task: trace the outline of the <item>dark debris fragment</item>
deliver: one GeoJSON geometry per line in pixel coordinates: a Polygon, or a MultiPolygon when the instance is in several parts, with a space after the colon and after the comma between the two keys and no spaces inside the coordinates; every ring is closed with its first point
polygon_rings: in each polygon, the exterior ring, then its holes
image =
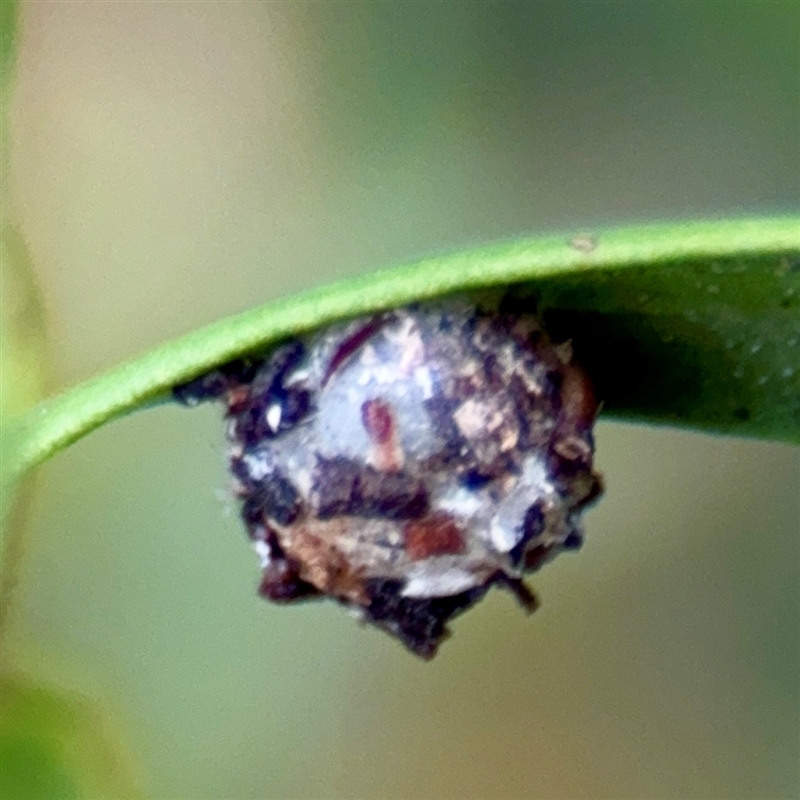
{"type": "Polygon", "coordinates": [[[261,596],[278,604],[329,596],[395,637],[421,658],[431,659],[449,633],[449,622],[480,600],[493,585],[511,592],[525,611],[532,612],[539,603],[523,579],[560,553],[581,547],[580,513],[602,493],[602,480],[593,470],[594,443],[592,428],[598,405],[588,377],[574,361],[571,344],[553,346],[538,322],[507,303],[501,313],[482,312],[462,301],[416,305],[339,325],[307,339],[286,341],[265,358],[240,359],[174,389],[175,399],[190,406],[214,398],[224,403],[230,449],[230,463],[243,519],[262,566],[261,596]]]}

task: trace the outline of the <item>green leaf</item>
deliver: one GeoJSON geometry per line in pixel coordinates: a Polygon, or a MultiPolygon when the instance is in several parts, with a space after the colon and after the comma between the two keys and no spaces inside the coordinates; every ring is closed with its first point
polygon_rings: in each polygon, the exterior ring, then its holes
{"type": "Polygon", "coordinates": [[[47,347],[45,331],[45,317],[42,298],[35,280],[33,265],[23,236],[12,226],[4,221],[0,227],[0,427],[22,413],[43,396],[47,373],[47,347]]]}
{"type": "MultiPolygon", "coordinates": [[[[33,267],[23,238],[16,229],[3,219],[0,223],[0,458],[5,461],[7,443],[10,437],[9,428],[17,418],[44,396],[47,381],[48,363],[42,298],[35,281],[33,267]]],[[[0,482],[0,557],[3,569],[0,585],[0,636],[4,630],[10,599],[15,583],[15,570],[24,548],[27,511],[32,494],[30,485],[15,479],[0,482]]]]}
{"type": "Polygon", "coordinates": [[[682,425],[710,431],[800,442],[800,219],[787,217],[634,227],[602,232],[593,237],[550,237],[489,246],[382,271],[275,302],[218,322],[165,345],[33,408],[16,427],[6,468],[13,474],[35,465],[111,419],[168,398],[171,387],[238,356],[344,318],[454,293],[494,291],[499,286],[529,298],[562,337],[572,337],[606,399],[605,413],[621,418],[682,425]]]}
{"type": "Polygon", "coordinates": [[[7,672],[0,680],[0,712],[2,719],[0,730],[0,792],[3,798],[61,800],[85,798],[131,798],[139,796],[133,769],[125,757],[121,755],[124,751],[107,719],[82,698],[65,695],[7,672]]]}

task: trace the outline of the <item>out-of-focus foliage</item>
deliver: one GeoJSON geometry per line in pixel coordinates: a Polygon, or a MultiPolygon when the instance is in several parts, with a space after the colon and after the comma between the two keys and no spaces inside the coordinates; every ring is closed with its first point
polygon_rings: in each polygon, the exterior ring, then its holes
{"type": "MultiPolygon", "coordinates": [[[[21,477],[23,483],[3,482],[0,500],[0,685],[0,796],[5,800],[70,800],[137,797],[132,772],[101,714],[86,701],[65,695],[14,672],[5,639],[6,625],[24,549],[31,494],[29,480],[21,477]]],[[[2,72],[2,101],[0,105],[0,296],[0,461],[8,460],[8,425],[43,396],[47,380],[47,346],[43,305],[28,247],[21,233],[9,217],[9,163],[8,104],[13,66],[16,23],[16,4],[11,0],[0,2],[0,68],[2,72]]]]}
{"type": "MultiPolygon", "coordinates": [[[[10,457],[9,430],[13,420],[25,411],[45,394],[47,375],[47,359],[43,307],[24,240],[5,218],[5,214],[0,211],[0,474],[5,474],[10,457]]],[[[24,553],[28,506],[34,477],[20,475],[0,481],[0,643],[16,581],[16,570],[24,553]]]]}
{"type": "Polygon", "coordinates": [[[36,402],[44,393],[46,382],[46,336],[44,326],[44,313],[40,294],[34,278],[33,267],[24,241],[19,231],[6,222],[0,230],[0,339],[0,425],[4,425],[36,402]]]}
{"type": "Polygon", "coordinates": [[[42,687],[12,673],[6,673],[0,679],[0,796],[5,800],[75,800],[99,798],[134,798],[138,796],[131,768],[120,755],[122,751],[104,718],[85,701],[42,687]]]}
{"type": "Polygon", "coordinates": [[[11,142],[8,112],[10,100],[16,26],[16,2],[10,0],[0,5],[0,425],[38,400],[43,394],[44,345],[43,312],[30,258],[23,237],[9,218],[9,167],[8,156],[11,142]]]}

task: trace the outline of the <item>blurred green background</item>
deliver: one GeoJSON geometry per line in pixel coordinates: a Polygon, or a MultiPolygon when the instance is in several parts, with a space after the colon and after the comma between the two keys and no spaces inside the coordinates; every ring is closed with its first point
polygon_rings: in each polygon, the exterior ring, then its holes
{"type": "MultiPolygon", "coordinates": [[[[456,634],[432,664],[419,663],[386,636],[360,627],[334,606],[271,607],[256,598],[258,570],[227,492],[218,410],[162,408],[119,421],[82,441],[41,469],[4,656],[24,672],[87,700],[113,732],[144,796],[161,798],[795,798],[800,792],[800,449],[608,423],[599,425],[598,462],[607,479],[607,497],[587,518],[588,542],[578,555],[562,557],[534,579],[544,607],[529,620],[500,592],[455,624],[456,634]]],[[[14,215],[29,244],[46,300],[57,385],[68,385],[193,327],[292,291],[415,256],[497,238],[555,230],[581,232],[606,223],[797,210],[800,203],[800,4],[795,2],[477,3],[34,2],[23,3],[11,130],[14,215]]]]}

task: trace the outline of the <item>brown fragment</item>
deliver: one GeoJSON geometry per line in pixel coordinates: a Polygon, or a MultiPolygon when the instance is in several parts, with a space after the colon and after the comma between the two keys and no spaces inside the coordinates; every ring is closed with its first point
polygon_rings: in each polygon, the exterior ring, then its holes
{"type": "Polygon", "coordinates": [[[371,440],[377,444],[386,444],[391,440],[394,429],[394,418],[391,406],[380,398],[364,401],[361,410],[362,421],[365,429],[371,440]]]}
{"type": "Polygon", "coordinates": [[[314,474],[314,492],[317,517],[322,520],[353,513],[353,506],[357,501],[357,486],[360,470],[359,465],[354,461],[341,457],[327,459],[319,457],[317,463],[314,474]]]}
{"type": "Polygon", "coordinates": [[[595,502],[604,493],[604,482],[602,476],[597,473],[589,473],[574,483],[573,489],[573,493],[575,497],[574,506],[574,510],[580,510],[585,508],[595,502]]]}
{"type": "Polygon", "coordinates": [[[332,356],[322,380],[323,388],[339,368],[353,355],[373,336],[383,327],[387,320],[387,315],[379,315],[370,319],[363,325],[358,328],[349,336],[342,341],[332,356]]]}
{"type": "Polygon", "coordinates": [[[598,406],[590,379],[585,371],[573,363],[562,366],[560,394],[561,407],[551,441],[551,451],[556,459],[553,464],[553,471],[574,476],[575,470],[590,465],[593,453],[593,440],[591,432],[598,406]]]}
{"type": "Polygon", "coordinates": [[[310,599],[319,595],[318,589],[306,581],[302,580],[297,569],[282,559],[275,559],[264,570],[258,592],[261,596],[274,602],[292,602],[304,599],[310,599]]]}
{"type": "Polygon", "coordinates": [[[353,515],[368,517],[378,517],[390,519],[416,519],[424,516],[428,512],[429,498],[424,484],[421,479],[406,472],[400,471],[393,472],[377,470],[371,467],[365,467],[359,474],[356,496],[351,506],[353,515]]]}
{"type": "Polygon", "coordinates": [[[460,554],[466,549],[463,534],[449,515],[441,513],[435,513],[421,519],[407,522],[404,526],[405,547],[408,556],[413,562],[436,556],[460,554]]]}
{"type": "Polygon", "coordinates": [[[388,472],[400,471],[404,462],[404,456],[397,430],[393,409],[389,403],[380,398],[376,398],[365,401],[361,408],[362,423],[373,445],[370,460],[377,469],[388,472]]]}
{"type": "Polygon", "coordinates": [[[244,410],[248,403],[250,395],[250,389],[249,385],[241,385],[233,388],[228,392],[226,397],[227,409],[229,415],[235,415],[244,410]]]}
{"type": "Polygon", "coordinates": [[[355,461],[341,457],[330,459],[319,458],[314,475],[314,489],[316,516],[321,520],[329,520],[337,517],[350,516],[372,518],[409,519],[423,517],[428,511],[428,496],[423,480],[403,470],[391,471],[380,470],[368,465],[364,467],[355,461]]]}
{"type": "Polygon", "coordinates": [[[551,554],[552,547],[548,545],[539,545],[526,552],[524,556],[524,567],[525,571],[536,571],[547,561],[551,554]]]}
{"type": "Polygon", "coordinates": [[[583,438],[576,435],[568,435],[563,438],[556,440],[553,445],[553,451],[562,458],[568,461],[575,461],[588,462],[592,454],[592,446],[583,438]]]}
{"type": "Polygon", "coordinates": [[[347,536],[347,523],[343,520],[335,520],[327,523],[313,523],[292,527],[283,538],[283,544],[288,556],[299,565],[299,574],[302,580],[312,585],[322,593],[359,603],[365,602],[364,589],[360,574],[352,567],[347,558],[336,545],[335,539],[339,536],[347,536]]]}
{"type": "Polygon", "coordinates": [[[598,405],[590,378],[585,371],[574,363],[569,363],[562,368],[563,380],[561,388],[562,410],[562,419],[572,424],[576,430],[582,431],[588,429],[594,421],[598,409],[598,405]]]}

